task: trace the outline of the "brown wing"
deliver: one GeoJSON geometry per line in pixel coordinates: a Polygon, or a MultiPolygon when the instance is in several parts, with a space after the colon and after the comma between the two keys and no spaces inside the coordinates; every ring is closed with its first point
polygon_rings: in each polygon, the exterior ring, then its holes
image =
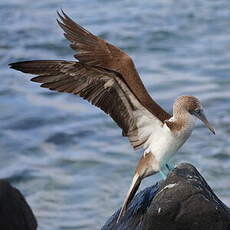
{"type": "Polygon", "coordinates": [[[120,49],[112,45],[100,38],[94,35],[79,25],[77,24],[62,11],[63,16],[58,13],[61,20],[61,22],[57,20],[59,24],[64,31],[65,36],[71,43],[70,47],[77,51],[75,58],[81,62],[93,66],[98,66],[115,71],[121,74],[121,76],[126,84],[142,105],[161,121],[168,120],[171,116],[154,101],[152,99],[146,90],[140,78],[133,62],[131,58],[124,52],[120,49]]]}
{"type": "MultiPolygon", "coordinates": [[[[130,134],[135,135],[136,126],[135,119],[133,115],[133,106],[128,96],[132,96],[130,91],[128,90],[124,93],[123,88],[128,88],[122,82],[117,74],[99,67],[90,67],[84,64],[78,62],[56,61],[48,61],[31,61],[14,63],[10,64],[11,68],[27,73],[38,75],[38,76],[31,79],[31,81],[42,83],[40,87],[48,88],[51,90],[76,94],[82,97],[101,109],[106,113],[110,115],[128,137],[130,134]]],[[[134,141],[139,138],[133,136],[134,141]]]]}

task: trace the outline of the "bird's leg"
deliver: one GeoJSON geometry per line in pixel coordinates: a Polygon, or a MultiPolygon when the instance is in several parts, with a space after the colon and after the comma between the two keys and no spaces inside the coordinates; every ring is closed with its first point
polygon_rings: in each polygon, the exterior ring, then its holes
{"type": "Polygon", "coordinates": [[[168,177],[167,176],[162,170],[158,171],[160,172],[160,174],[164,180],[168,177]]]}
{"type": "Polygon", "coordinates": [[[128,205],[132,200],[136,193],[141,183],[142,179],[151,175],[159,171],[159,164],[155,159],[154,155],[151,153],[143,154],[139,161],[137,165],[133,179],[131,185],[124,201],[118,217],[117,220],[117,224],[119,221],[124,215],[128,207],[128,205]]]}
{"type": "Polygon", "coordinates": [[[172,170],[167,162],[165,165],[169,172],[172,170]]]}
{"type": "Polygon", "coordinates": [[[166,163],[165,166],[168,170],[169,172],[173,170],[175,166],[174,163],[170,162],[171,163],[166,163]]]}

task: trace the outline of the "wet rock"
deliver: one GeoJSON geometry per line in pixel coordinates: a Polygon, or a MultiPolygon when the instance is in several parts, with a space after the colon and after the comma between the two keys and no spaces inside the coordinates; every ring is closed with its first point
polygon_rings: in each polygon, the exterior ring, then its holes
{"type": "Polygon", "coordinates": [[[3,230],[33,230],[37,229],[37,222],[34,216],[32,211],[20,191],[10,185],[7,181],[3,180],[0,180],[0,229],[3,230]]]}
{"type": "Polygon", "coordinates": [[[230,230],[230,209],[217,197],[201,175],[194,166],[186,163],[181,164],[170,173],[165,181],[162,181],[138,193],[130,204],[125,216],[117,224],[116,222],[119,212],[119,210],[111,217],[102,228],[102,230],[230,230]]]}

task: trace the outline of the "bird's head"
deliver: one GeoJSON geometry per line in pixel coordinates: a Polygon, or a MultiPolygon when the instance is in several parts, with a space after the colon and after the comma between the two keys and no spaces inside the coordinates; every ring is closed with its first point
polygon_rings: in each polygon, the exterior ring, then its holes
{"type": "Polygon", "coordinates": [[[215,130],[214,129],[209,122],[206,117],[201,103],[196,97],[192,96],[181,96],[177,98],[174,104],[173,111],[174,113],[178,113],[180,111],[185,111],[201,120],[210,130],[213,134],[215,134],[215,130]]]}

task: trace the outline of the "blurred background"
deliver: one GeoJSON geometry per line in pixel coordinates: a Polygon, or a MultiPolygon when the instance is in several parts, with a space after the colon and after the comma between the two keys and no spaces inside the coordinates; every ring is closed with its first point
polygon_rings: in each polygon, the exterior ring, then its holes
{"type": "MultiPolygon", "coordinates": [[[[132,57],[147,88],[153,97],[166,109],[171,112],[173,102],[178,96],[191,94],[199,98],[203,102],[207,116],[216,129],[216,136],[212,135],[206,127],[199,122],[191,138],[173,159],[176,164],[186,161],[196,166],[220,198],[230,206],[230,90],[230,0],[195,0],[191,1],[181,0],[141,0],[42,0],[38,1],[28,0],[0,0],[0,7],[0,122],[0,178],[5,178],[22,191],[37,217],[40,230],[100,229],[110,215],[120,207],[130,184],[134,168],[142,152],[134,152],[127,140],[121,136],[121,130],[102,112],[76,96],[48,91],[29,81],[29,76],[7,68],[8,63],[26,60],[41,59],[62,59],[73,60],[74,51],[70,49],[56,21],[57,16],[56,11],[62,8],[69,15],[80,24],[94,33],[125,50],[132,57]]],[[[141,188],[155,183],[161,177],[153,176],[144,180],[141,188]]]]}

